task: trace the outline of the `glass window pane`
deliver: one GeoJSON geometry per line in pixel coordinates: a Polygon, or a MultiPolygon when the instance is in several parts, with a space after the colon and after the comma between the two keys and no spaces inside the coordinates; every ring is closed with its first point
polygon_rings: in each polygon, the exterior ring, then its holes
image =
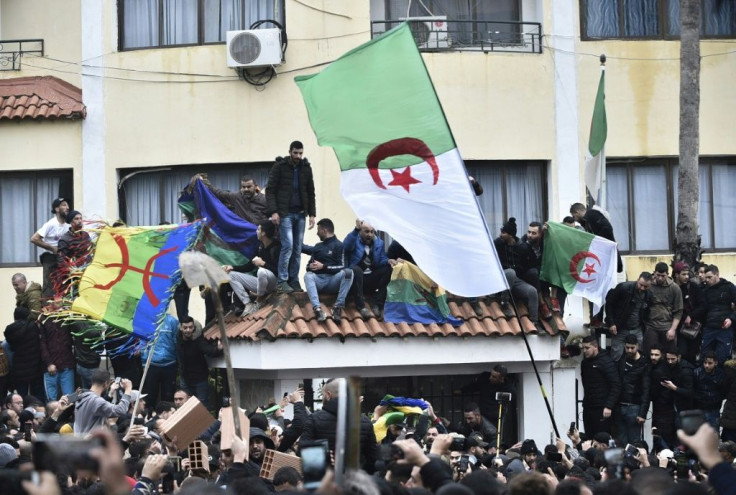
{"type": "Polygon", "coordinates": [[[668,250],[670,244],[668,224],[666,176],[664,164],[653,166],[639,166],[633,168],[633,195],[635,207],[634,211],[635,241],[634,249],[639,251],[646,250],[668,250]]]}
{"type": "Polygon", "coordinates": [[[158,0],[124,0],[123,9],[123,13],[124,17],[123,22],[124,35],[123,40],[123,48],[130,48],[153,47],[158,46],[159,42],[159,21],[158,0]]]}
{"type": "Polygon", "coordinates": [[[130,226],[148,226],[157,225],[163,220],[161,217],[161,210],[160,179],[157,173],[140,173],[126,180],[123,188],[126,199],[126,223],[130,226]]]}
{"type": "Polygon", "coordinates": [[[607,209],[611,217],[611,222],[619,251],[630,251],[629,226],[629,214],[627,172],[626,166],[611,167],[607,168],[606,173],[607,209]]]}
{"type": "Polygon", "coordinates": [[[163,45],[196,44],[198,41],[198,4],[197,0],[164,0],[163,7],[163,27],[164,31],[163,36],[163,45]]]}
{"type": "Polygon", "coordinates": [[[544,222],[542,207],[541,165],[515,163],[510,162],[506,167],[507,207],[508,217],[515,217],[521,236],[530,222],[535,221],[544,222]]]}
{"type": "Polygon", "coordinates": [[[243,24],[243,0],[205,0],[204,5],[204,14],[205,18],[204,29],[204,42],[212,42],[225,41],[227,31],[247,29],[243,24]]]}
{"type": "MultiPolygon", "coordinates": [[[[35,225],[36,221],[33,215],[34,209],[34,199],[33,180],[32,176],[28,178],[22,177],[4,177],[0,182],[0,217],[7,220],[0,223],[0,262],[7,263],[21,263],[34,261],[35,248],[29,241],[32,234],[41,224],[35,225]]],[[[51,205],[48,201],[44,205],[51,205]]]]}
{"type": "Polygon", "coordinates": [[[619,25],[619,13],[617,0],[585,0],[586,9],[585,16],[586,36],[592,38],[601,38],[616,37],[620,36],[619,25]]]}
{"type": "Polygon", "coordinates": [[[736,185],[736,166],[732,165],[719,164],[712,166],[713,201],[715,240],[715,248],[732,248],[736,247],[736,229],[734,229],[734,218],[736,218],[736,195],[734,192],[736,185]]]}
{"type": "Polygon", "coordinates": [[[624,34],[628,37],[651,37],[659,34],[659,21],[658,0],[623,0],[624,16],[624,34]]]}
{"type": "Polygon", "coordinates": [[[667,25],[667,34],[671,36],[679,36],[680,32],[680,0],[665,0],[664,10],[665,8],[665,17],[667,25]]]}
{"type": "Polygon", "coordinates": [[[736,2],[732,0],[704,0],[702,14],[703,18],[704,32],[705,35],[713,35],[717,36],[732,35],[736,34],[736,2]]]}
{"type": "Polygon", "coordinates": [[[483,213],[490,233],[492,237],[497,236],[504,221],[503,197],[502,184],[502,167],[498,166],[484,165],[479,164],[475,165],[468,164],[468,171],[469,175],[475,178],[482,186],[484,190],[483,194],[476,197],[483,213]]]}

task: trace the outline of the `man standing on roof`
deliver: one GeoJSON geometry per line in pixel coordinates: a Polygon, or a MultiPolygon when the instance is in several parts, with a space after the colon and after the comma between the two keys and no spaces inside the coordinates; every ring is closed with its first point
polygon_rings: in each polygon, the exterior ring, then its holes
{"type": "Polygon", "coordinates": [[[66,217],[69,210],[68,202],[63,198],[59,197],[52,202],[51,211],[54,216],[39,228],[39,230],[32,235],[30,242],[39,247],[45,250],[40,257],[40,261],[43,267],[43,284],[42,293],[43,297],[52,297],[54,292],[50,276],[57,266],[57,248],[59,240],[69,229],[70,225],[66,221],[66,217]]]}

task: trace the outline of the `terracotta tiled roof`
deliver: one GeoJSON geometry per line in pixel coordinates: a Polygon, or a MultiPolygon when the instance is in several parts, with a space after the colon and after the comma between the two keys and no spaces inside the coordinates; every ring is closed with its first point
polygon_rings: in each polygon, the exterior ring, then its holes
{"type": "MultiPolygon", "coordinates": [[[[539,333],[528,317],[527,310],[523,305],[519,305],[520,319],[515,317],[507,318],[499,303],[488,299],[481,299],[480,304],[484,313],[478,317],[469,303],[462,299],[450,300],[449,305],[452,314],[464,321],[462,325],[455,327],[449,324],[394,324],[371,318],[364,322],[353,305],[348,305],[343,314],[343,319],[339,327],[329,318],[325,323],[318,323],[305,292],[297,292],[289,295],[283,294],[273,295],[266,306],[242,320],[232,314],[226,318],[227,335],[231,339],[242,339],[250,341],[272,341],[278,339],[296,339],[337,338],[342,339],[364,337],[370,338],[405,337],[490,336],[520,335],[520,323],[527,334],[539,333]]],[[[554,335],[567,330],[560,315],[555,315],[551,320],[542,322],[546,334],[554,335]]],[[[210,339],[219,338],[219,329],[215,326],[206,330],[205,336],[210,339]]],[[[331,316],[329,308],[332,301],[326,298],[322,302],[327,314],[331,316]]]]}
{"type": "Polygon", "coordinates": [[[45,119],[83,119],[86,115],[86,108],[82,101],[82,90],[53,76],[44,76],[42,77],[28,77],[5,79],[0,80],[0,120],[45,119]]]}

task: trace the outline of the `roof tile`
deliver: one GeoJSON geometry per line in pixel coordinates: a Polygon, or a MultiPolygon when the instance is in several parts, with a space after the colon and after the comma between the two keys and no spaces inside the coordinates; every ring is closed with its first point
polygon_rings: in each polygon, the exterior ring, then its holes
{"type": "Polygon", "coordinates": [[[82,93],[81,89],[53,76],[35,76],[18,78],[0,79],[0,120],[47,119],[83,119],[86,115],[86,108],[82,100],[82,93]]]}

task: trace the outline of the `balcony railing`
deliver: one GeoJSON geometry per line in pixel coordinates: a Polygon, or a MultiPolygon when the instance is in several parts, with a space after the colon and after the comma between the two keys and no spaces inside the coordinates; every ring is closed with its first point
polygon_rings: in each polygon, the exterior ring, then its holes
{"type": "Polygon", "coordinates": [[[21,60],[24,54],[35,54],[40,56],[44,55],[44,39],[20,39],[18,40],[0,40],[0,71],[17,71],[21,70],[21,60]]]}
{"type": "MultiPolygon", "coordinates": [[[[542,47],[541,43],[542,33],[541,23],[532,22],[447,20],[442,17],[421,17],[407,19],[420,51],[464,51],[542,53],[542,47]]],[[[400,24],[404,20],[377,20],[372,22],[372,36],[374,37],[400,24]]]]}

